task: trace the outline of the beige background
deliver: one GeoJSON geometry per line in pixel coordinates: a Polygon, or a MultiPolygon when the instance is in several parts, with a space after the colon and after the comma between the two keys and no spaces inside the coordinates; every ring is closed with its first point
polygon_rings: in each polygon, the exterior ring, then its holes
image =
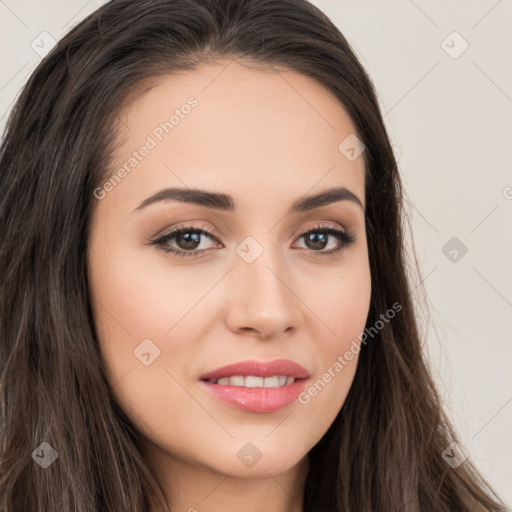
{"type": "MultiPolygon", "coordinates": [[[[414,238],[422,268],[422,276],[431,304],[431,313],[428,317],[415,294],[424,322],[425,339],[443,396],[470,455],[506,500],[512,503],[512,443],[510,439],[512,420],[512,235],[512,30],[512,1],[494,0],[457,2],[396,0],[386,2],[358,0],[313,0],[315,4],[327,14],[346,36],[374,80],[396,152],[410,202],[414,238]]],[[[7,115],[20,89],[39,61],[43,46],[61,38],[67,30],[103,3],[97,0],[0,0],[0,130],[4,127],[7,115]]]]}

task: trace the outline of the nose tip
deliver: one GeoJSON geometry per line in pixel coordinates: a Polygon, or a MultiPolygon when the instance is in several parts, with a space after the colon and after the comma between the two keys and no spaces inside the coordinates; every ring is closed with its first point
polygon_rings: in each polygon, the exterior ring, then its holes
{"type": "Polygon", "coordinates": [[[235,332],[246,334],[257,334],[261,340],[268,340],[291,332],[299,325],[300,319],[299,302],[292,291],[293,287],[292,277],[287,274],[281,276],[269,266],[262,255],[258,260],[249,265],[244,262],[231,277],[235,286],[232,290],[236,290],[228,316],[227,321],[230,328],[235,332]]]}
{"type": "MultiPolygon", "coordinates": [[[[244,332],[254,332],[258,333],[261,340],[265,341],[272,338],[276,337],[276,336],[280,328],[272,329],[267,323],[264,327],[259,328],[251,327],[242,327],[240,330],[244,332]]],[[[282,330],[282,332],[291,332],[294,328],[293,326],[289,326],[282,330]]]]}

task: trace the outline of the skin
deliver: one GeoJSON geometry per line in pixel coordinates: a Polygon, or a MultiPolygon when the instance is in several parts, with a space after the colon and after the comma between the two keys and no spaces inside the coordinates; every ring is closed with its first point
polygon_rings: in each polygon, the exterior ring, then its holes
{"type": "MultiPolygon", "coordinates": [[[[350,200],[339,201],[302,213],[286,213],[294,201],[334,187],[346,187],[364,203],[364,158],[348,159],[338,150],[339,143],[356,130],[341,103],[317,82],[295,72],[262,71],[232,60],[221,60],[214,64],[202,64],[194,70],[160,78],[155,86],[139,96],[120,113],[121,139],[110,170],[116,171],[143,144],[155,128],[193,95],[199,103],[113,189],[94,202],[88,258],[92,306],[101,349],[115,398],[146,440],[144,451],[170,502],[180,511],[302,511],[302,496],[308,465],[307,452],[319,441],[339,413],[355,375],[357,354],[306,405],[297,401],[273,414],[241,411],[208,394],[198,382],[201,375],[218,367],[245,360],[289,359],[303,365],[310,374],[306,390],[344,354],[364,328],[370,304],[371,286],[363,208],[350,200]],[[232,195],[237,205],[235,213],[177,201],[161,201],[134,212],[143,200],[165,187],[189,187],[232,195]],[[147,242],[174,227],[186,225],[217,231],[218,241],[201,235],[202,257],[183,259],[147,242]],[[331,234],[325,247],[307,244],[303,233],[320,223],[353,233],[356,242],[331,256],[320,254],[338,246],[339,240],[331,234]],[[150,339],[160,349],[160,355],[147,367],[133,353],[143,339],[150,339]],[[250,235],[264,251],[250,265],[235,250],[250,235]],[[236,454],[248,442],[255,444],[262,456],[252,467],[245,467],[236,454]]],[[[166,245],[185,253],[191,246],[175,238],[166,245]]]]}

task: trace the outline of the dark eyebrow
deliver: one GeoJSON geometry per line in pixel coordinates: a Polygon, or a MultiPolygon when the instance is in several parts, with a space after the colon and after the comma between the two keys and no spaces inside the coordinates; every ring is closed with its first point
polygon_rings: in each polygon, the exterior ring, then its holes
{"type": "MultiPolygon", "coordinates": [[[[139,211],[148,206],[157,202],[166,201],[177,201],[196,204],[202,206],[230,212],[234,212],[236,208],[235,200],[230,196],[222,193],[213,193],[198,189],[188,188],[165,188],[146,199],[136,208],[132,212],[139,211]]],[[[335,187],[316,195],[298,199],[291,207],[288,213],[297,213],[306,211],[340,201],[350,201],[359,205],[364,210],[364,206],[357,196],[345,187],[335,187]]]]}

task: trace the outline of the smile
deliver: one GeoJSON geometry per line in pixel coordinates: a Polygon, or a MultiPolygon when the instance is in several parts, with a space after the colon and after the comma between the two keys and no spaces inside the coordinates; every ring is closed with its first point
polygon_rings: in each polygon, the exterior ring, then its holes
{"type": "Polygon", "coordinates": [[[269,377],[249,376],[239,376],[225,377],[208,381],[214,384],[253,388],[276,388],[291,384],[295,381],[295,377],[284,375],[277,375],[269,377]]]}
{"type": "Polygon", "coordinates": [[[264,413],[275,412],[292,404],[303,390],[309,377],[308,371],[302,366],[292,361],[282,359],[268,362],[257,361],[253,360],[236,363],[222,367],[200,376],[200,385],[211,395],[225,404],[247,412],[264,413]]]}

